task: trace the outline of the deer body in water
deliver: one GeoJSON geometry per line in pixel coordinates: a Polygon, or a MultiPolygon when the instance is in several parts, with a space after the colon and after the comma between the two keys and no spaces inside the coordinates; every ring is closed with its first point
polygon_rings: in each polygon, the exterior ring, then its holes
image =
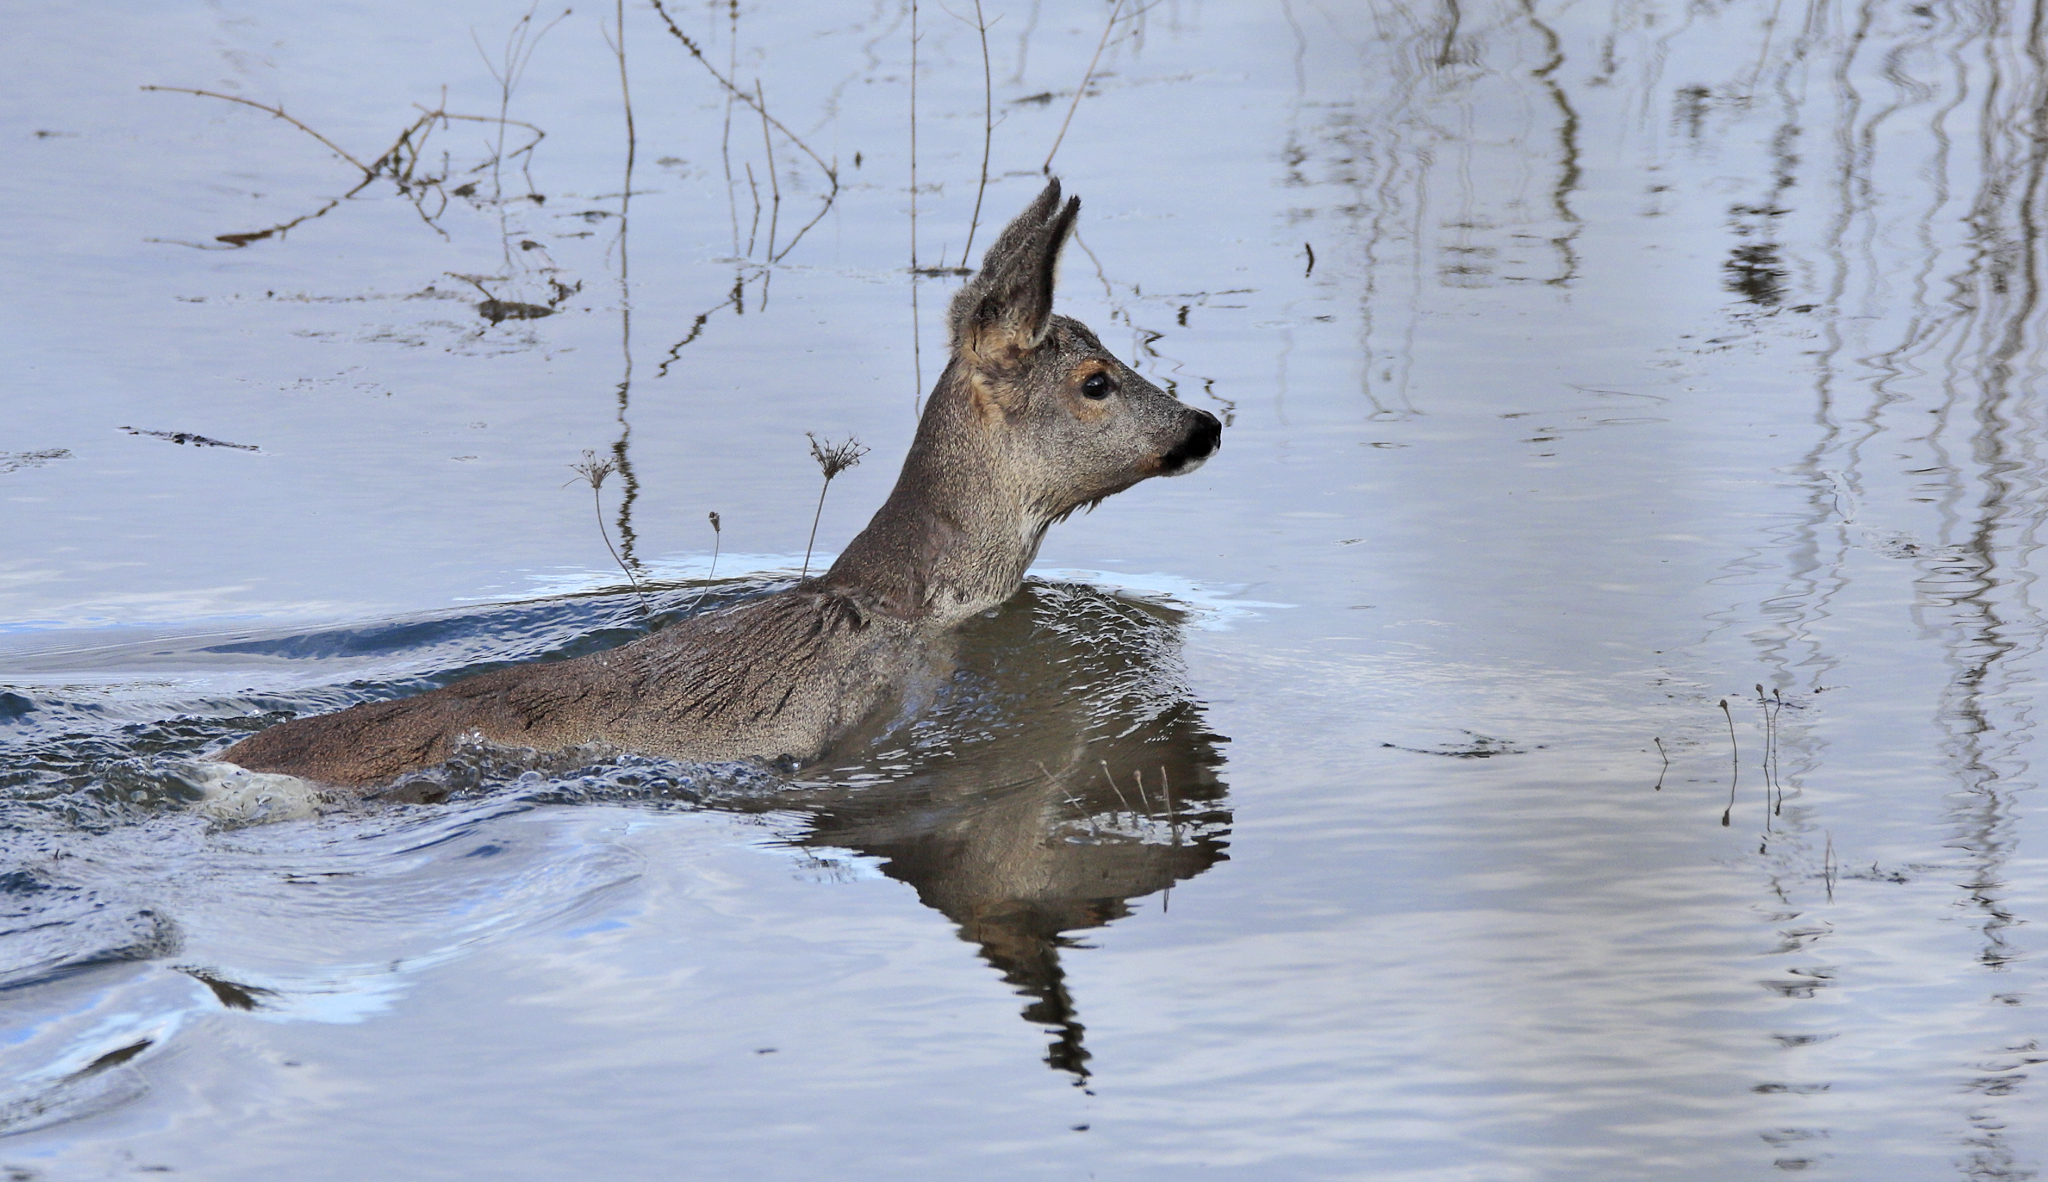
{"type": "Polygon", "coordinates": [[[1054,180],[1000,236],[949,308],[950,359],[930,398],[898,481],[884,506],[824,575],[764,599],[686,620],[624,647],[571,660],[505,669],[412,697],[363,705],[272,726],[215,757],[253,772],[281,773],[335,786],[369,788],[448,759],[466,741],[547,750],[594,746],[696,761],[748,759],[811,761],[891,707],[919,671],[933,666],[955,626],[1013,596],[1049,525],[1151,476],[1190,472],[1217,449],[1222,428],[1213,415],[1186,406],[1113,358],[1085,325],[1052,312],[1055,266],[1079,211],[1054,180]]]}

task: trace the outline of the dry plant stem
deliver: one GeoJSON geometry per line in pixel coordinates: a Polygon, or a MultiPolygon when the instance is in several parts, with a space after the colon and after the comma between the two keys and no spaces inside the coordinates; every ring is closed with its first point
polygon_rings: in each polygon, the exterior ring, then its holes
{"type": "Polygon", "coordinates": [[[909,135],[910,156],[909,160],[910,266],[913,276],[918,268],[918,244],[917,227],[918,205],[917,152],[917,87],[919,34],[918,29],[918,0],[910,0],[910,63],[909,78],[910,100],[909,135]]]}
{"type": "Polygon", "coordinates": [[[143,85],[140,90],[181,93],[216,98],[261,110],[285,121],[309,135],[363,172],[366,180],[388,174],[394,181],[403,185],[412,183],[411,168],[417,162],[418,150],[411,153],[411,162],[400,172],[399,163],[407,146],[425,142],[423,133],[438,121],[470,121],[522,128],[533,133],[533,139],[513,152],[512,156],[530,155],[546,133],[534,124],[501,116],[470,115],[414,106],[423,113],[398,136],[391,146],[378,156],[376,165],[366,165],[327,138],[277,107],[239,97],[201,89],[150,85],[143,85]],[[416,135],[423,137],[417,143],[412,139],[416,135]]]}
{"type": "MultiPolygon", "coordinates": [[[[768,122],[764,116],[762,123],[762,130],[767,167],[770,174],[772,199],[770,236],[767,243],[766,253],[772,263],[776,257],[775,247],[779,222],[779,210],[781,199],[777,174],[768,122]]],[[[761,80],[757,78],[756,87],[759,108],[765,112],[765,92],[761,80]]]]}
{"type": "Polygon", "coordinates": [[[292,125],[312,137],[369,176],[375,176],[375,170],[364,164],[346,151],[303,123],[287,114],[281,107],[264,104],[236,96],[202,89],[151,85],[143,85],[140,90],[182,93],[225,100],[263,111],[292,125]]]}
{"type": "Polygon", "coordinates": [[[745,168],[750,187],[754,209],[752,221],[750,226],[746,257],[752,257],[758,229],[758,224],[761,208],[757,183],[750,162],[746,162],[745,168]]]}
{"type": "Polygon", "coordinates": [[[823,484],[820,495],[814,515],[814,521],[807,544],[807,548],[800,579],[808,578],[808,566],[815,544],[815,539],[822,513],[822,506],[829,488],[830,478],[828,477],[823,484]]]}
{"type": "MultiPolygon", "coordinates": [[[[423,203],[429,190],[440,192],[447,170],[444,158],[442,178],[416,178],[413,174],[423,153],[425,143],[435,124],[458,120],[517,126],[532,132],[533,138],[511,155],[529,154],[546,135],[540,128],[522,121],[448,112],[443,108],[426,110],[396,138],[392,145],[375,158],[375,163],[368,166],[280,108],[230,95],[199,89],[151,85],[139,89],[190,94],[221,99],[262,110],[297,127],[362,171],[362,179],[351,189],[311,213],[260,230],[217,235],[215,241],[227,244],[224,248],[185,243],[201,249],[239,249],[260,240],[281,236],[303,222],[320,218],[383,175],[413,201],[417,214],[438,233],[447,234],[432,220],[440,214],[426,215],[423,203]]],[[[443,191],[441,208],[445,209],[447,195],[443,191]]]]}
{"type": "MultiPolygon", "coordinates": [[[[736,100],[756,109],[766,123],[780,133],[817,164],[827,177],[829,188],[821,203],[820,208],[769,261],[776,262],[787,256],[832,207],[840,190],[836,165],[829,163],[765,109],[765,103],[738,87],[727,74],[719,72],[696,42],[680,29],[659,0],[649,1],[671,33],[727,92],[728,102],[736,100]]],[[[736,204],[733,211],[735,248],[737,252],[736,204]]],[[[736,74],[736,48],[728,71],[736,74]]],[[[732,184],[727,155],[728,192],[732,184]]],[[[735,46],[737,14],[735,10],[733,21],[735,46]]],[[[729,141],[729,118],[725,137],[729,141]]]]}
{"type": "Polygon", "coordinates": [[[626,576],[638,599],[644,615],[651,617],[651,608],[631,569],[613,545],[603,518],[600,491],[604,480],[619,468],[617,460],[609,458],[600,461],[592,450],[586,449],[580,462],[570,466],[591,488],[593,493],[593,508],[600,530],[600,534],[615,562],[626,576]]]}
{"type": "MultiPolygon", "coordinates": [[[[733,254],[739,255],[739,245],[737,225],[737,205],[734,191],[735,179],[730,166],[730,138],[734,97],[729,88],[726,97],[721,142],[721,150],[732,230],[733,254]]],[[[731,0],[729,7],[730,22],[729,31],[729,72],[736,73],[738,0],[731,0]]]]}
{"type": "Polygon", "coordinates": [[[917,88],[919,33],[917,0],[910,0],[910,27],[909,196],[910,271],[914,369],[913,416],[921,415],[921,402],[924,389],[921,370],[921,313],[919,301],[917,135],[917,88]]]}
{"type": "Polygon", "coordinates": [[[623,219],[631,194],[631,180],[636,157],[637,141],[624,42],[623,0],[615,0],[615,38],[612,45],[618,64],[628,144],[625,170],[626,186],[621,198],[623,219]]]}
{"type": "MultiPolygon", "coordinates": [[[[670,32],[686,49],[734,98],[758,109],[756,99],[712,66],[699,45],[679,28],[660,0],[650,0],[653,8],[662,18],[670,32]]],[[[759,110],[762,117],[812,159],[826,173],[836,194],[838,186],[836,167],[828,163],[778,120],[764,110],[759,110]]]]}
{"type": "MultiPolygon", "coordinates": [[[[493,62],[472,28],[472,39],[492,76],[500,84],[501,102],[498,119],[499,131],[492,171],[494,197],[502,201],[500,171],[503,160],[504,127],[509,109],[509,101],[520,82],[540,39],[571,14],[568,9],[538,31],[528,36],[539,1],[534,0],[525,14],[517,21],[507,35],[503,57],[500,61],[493,62]]],[[[531,188],[531,179],[528,175],[529,192],[531,188]]]]}
{"type": "Polygon", "coordinates": [[[1180,845],[1180,837],[1175,806],[1165,766],[1162,764],[1159,769],[1162,788],[1168,817],[1171,842],[1176,847],[1180,845]]]}
{"type": "Polygon", "coordinates": [[[1732,808],[1735,801],[1736,791],[1739,780],[1739,750],[1732,721],[1732,713],[1725,698],[1719,701],[1719,707],[1723,710],[1731,742],[1731,785],[1729,802],[1720,823],[1724,827],[1730,826],[1732,817],[1732,808]]]}
{"type": "Polygon", "coordinates": [[[436,110],[426,114],[422,119],[431,119],[482,122],[527,129],[534,134],[534,139],[513,151],[508,158],[530,157],[534,149],[545,136],[545,132],[537,126],[523,121],[497,116],[470,115],[436,110]]]}
{"type": "Polygon", "coordinates": [[[712,511],[707,514],[709,522],[714,531],[714,551],[705,585],[696,599],[692,604],[690,610],[693,614],[701,606],[702,602],[715,582],[716,568],[722,542],[722,530],[719,512],[712,511]]]}
{"type": "Polygon", "coordinates": [[[860,444],[855,435],[838,444],[833,444],[828,440],[821,440],[813,433],[808,433],[811,453],[821,469],[823,484],[800,578],[806,578],[824,501],[832,479],[842,472],[858,464],[868,449],[860,444]]]}
{"type": "Polygon", "coordinates": [[[626,576],[638,599],[644,616],[651,616],[651,607],[631,570],[612,543],[602,515],[601,499],[597,487],[593,484],[593,502],[594,514],[600,527],[600,532],[615,562],[626,576]]]}
{"type": "Polygon", "coordinates": [[[1071,104],[1060,129],[1041,169],[1042,173],[1049,175],[1051,163],[1060,145],[1097,66],[1121,12],[1125,0],[1117,0],[1113,6],[1100,41],[1071,104]]]}
{"type": "Polygon", "coordinates": [[[984,67],[984,92],[985,102],[984,125],[984,148],[976,199],[969,231],[960,264],[963,268],[967,267],[987,184],[992,141],[992,75],[987,35],[988,27],[983,15],[981,0],[975,0],[976,28],[979,35],[984,67]]]}
{"type": "Polygon", "coordinates": [[[1098,763],[1105,777],[1105,781],[1116,796],[1125,811],[1137,815],[1115,781],[1113,776],[1105,760],[1098,759],[1098,763]]]}

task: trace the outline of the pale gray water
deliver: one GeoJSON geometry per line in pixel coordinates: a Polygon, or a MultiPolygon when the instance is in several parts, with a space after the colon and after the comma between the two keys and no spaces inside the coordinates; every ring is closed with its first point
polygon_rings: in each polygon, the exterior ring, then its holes
{"type": "MultiPolygon", "coordinates": [[[[2043,515],[2041,299],[2048,48],[2038,5],[1164,3],[1120,16],[1053,165],[1085,207],[1060,299],[1146,374],[1229,420],[1223,452],[1193,477],[1144,485],[1053,531],[1026,599],[975,633],[976,673],[896,750],[803,788],[739,768],[480,769],[455,802],[224,828],[184,810],[177,762],[260,720],[436,684],[483,665],[615,644],[642,627],[569,466],[588,447],[631,463],[602,490],[608,527],[652,573],[663,612],[695,608],[720,513],[719,595],[754,593],[796,573],[818,490],[805,430],[876,449],[830,489],[818,545],[843,545],[885,494],[938,364],[949,274],[910,283],[909,11],[883,5],[666,6],[679,25],[839,173],[831,207],[824,170],[774,131],[778,217],[761,128],[639,3],[623,14],[638,141],[630,206],[611,8],[579,9],[540,38],[506,112],[547,136],[492,184],[493,124],[434,130],[410,201],[385,178],[279,237],[223,242],[315,212],[362,176],[304,133],[246,106],[138,86],[201,87],[282,107],[366,163],[429,106],[494,118],[501,98],[471,34],[495,57],[524,8],[488,5],[18,7],[0,73],[10,412],[0,427],[0,801],[5,823],[1,1163],[25,1179],[113,1178],[162,1167],[200,1178],[1297,1178],[1450,1179],[2028,1178],[2042,1165],[2042,971],[2029,924],[2048,904],[2030,799],[2043,632],[2033,573],[2043,515]],[[489,323],[464,276],[552,316],[489,323]]],[[[996,119],[978,249],[1033,192],[1112,6],[985,0],[996,119]]],[[[919,4],[917,261],[959,263],[982,163],[982,58],[973,27],[919,4]]]]}

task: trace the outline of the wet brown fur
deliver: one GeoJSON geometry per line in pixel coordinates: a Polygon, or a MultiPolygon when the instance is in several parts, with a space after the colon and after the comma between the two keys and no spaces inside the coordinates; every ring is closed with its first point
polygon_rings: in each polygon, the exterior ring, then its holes
{"type": "Polygon", "coordinates": [[[1216,448],[1221,428],[1212,415],[1186,407],[1118,362],[1083,324],[1051,313],[1055,263],[1079,211],[1054,180],[991,246],[981,270],[954,299],[950,314],[952,357],[934,390],[896,486],[874,518],[826,574],[774,596],[684,621],[630,645],[572,660],[510,668],[416,696],[283,723],[230,747],[216,757],[254,771],[288,773],[331,785],[365,789],[445,760],[471,739],[546,751],[589,745],[689,760],[816,759],[895,703],[906,680],[941,660],[952,628],[1014,595],[1048,525],[1148,477],[1192,469],[1216,448]],[[1085,383],[1099,376],[1112,392],[1090,395],[1085,383]]]}

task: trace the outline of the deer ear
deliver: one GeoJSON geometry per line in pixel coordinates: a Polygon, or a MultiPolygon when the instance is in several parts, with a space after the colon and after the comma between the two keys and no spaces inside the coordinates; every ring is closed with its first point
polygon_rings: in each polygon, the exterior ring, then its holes
{"type": "Polygon", "coordinates": [[[951,349],[974,365],[1010,366],[1043,343],[1051,323],[1054,282],[1058,258],[1077,217],[1080,204],[1078,197],[1061,204],[1061,184],[1054,178],[1024,212],[1009,224],[985,254],[982,268],[953,299],[949,314],[951,349]]]}

